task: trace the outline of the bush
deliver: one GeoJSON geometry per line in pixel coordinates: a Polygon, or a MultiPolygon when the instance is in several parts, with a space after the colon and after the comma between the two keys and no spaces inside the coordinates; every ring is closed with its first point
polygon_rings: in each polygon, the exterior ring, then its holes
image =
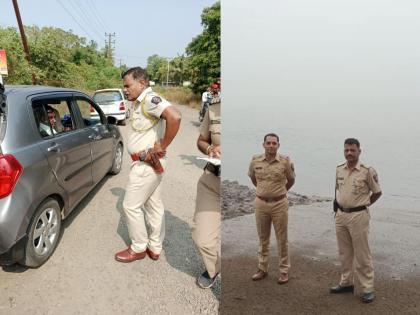
{"type": "Polygon", "coordinates": [[[156,91],[156,92],[160,94],[166,99],[171,102],[183,105],[187,105],[193,108],[200,108],[201,104],[201,99],[200,95],[192,92],[189,88],[181,87],[170,87],[156,86],[152,88],[156,91]]]}

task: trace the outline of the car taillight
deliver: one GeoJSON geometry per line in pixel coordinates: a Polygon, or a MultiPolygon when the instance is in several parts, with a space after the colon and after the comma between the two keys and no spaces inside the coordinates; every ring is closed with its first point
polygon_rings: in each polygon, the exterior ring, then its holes
{"type": "Polygon", "coordinates": [[[9,195],[13,190],[17,181],[23,170],[23,168],[21,165],[13,155],[5,154],[7,155],[0,154],[0,198],[3,198],[9,195]]]}
{"type": "Polygon", "coordinates": [[[95,108],[94,110],[93,106],[90,107],[90,112],[93,113],[95,112],[95,108]]]}
{"type": "Polygon", "coordinates": [[[119,110],[125,110],[125,106],[124,102],[121,102],[119,106],[119,110]]]}

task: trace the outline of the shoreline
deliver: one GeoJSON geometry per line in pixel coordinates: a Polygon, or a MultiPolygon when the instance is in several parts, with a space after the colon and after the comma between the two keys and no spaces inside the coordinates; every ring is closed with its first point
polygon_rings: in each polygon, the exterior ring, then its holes
{"type": "MultiPolygon", "coordinates": [[[[221,210],[222,220],[226,220],[253,213],[255,212],[254,205],[255,193],[255,189],[248,186],[239,184],[238,181],[223,180],[221,184],[221,196],[222,194],[221,210]]],[[[302,195],[292,191],[288,192],[289,207],[297,205],[307,205],[320,202],[331,202],[332,198],[327,197],[302,195]]]]}

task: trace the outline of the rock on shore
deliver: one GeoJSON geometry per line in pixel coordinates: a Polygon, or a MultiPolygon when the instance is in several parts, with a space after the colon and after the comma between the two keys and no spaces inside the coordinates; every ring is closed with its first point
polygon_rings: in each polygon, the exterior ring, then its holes
{"type": "MultiPolygon", "coordinates": [[[[255,198],[255,189],[244,185],[241,185],[236,181],[223,180],[221,186],[221,192],[222,196],[221,207],[222,220],[228,219],[252,213],[254,212],[254,207],[253,202],[255,198]]],[[[332,198],[313,196],[310,197],[293,192],[290,191],[288,194],[289,206],[308,204],[319,202],[332,201],[332,198]]]]}

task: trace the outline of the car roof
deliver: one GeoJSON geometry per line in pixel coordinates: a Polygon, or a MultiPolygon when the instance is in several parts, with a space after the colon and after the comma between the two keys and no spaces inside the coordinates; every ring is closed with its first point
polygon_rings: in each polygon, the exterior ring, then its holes
{"type": "Polygon", "coordinates": [[[32,85],[6,85],[5,88],[5,94],[7,95],[16,94],[14,95],[19,94],[19,96],[26,96],[39,93],[56,92],[76,92],[80,93],[82,92],[77,90],[66,88],[56,87],[32,85]]]}
{"type": "Polygon", "coordinates": [[[96,94],[94,93],[105,92],[110,92],[115,91],[122,92],[122,90],[117,88],[112,88],[108,89],[103,89],[97,90],[93,93],[96,94]]]}

